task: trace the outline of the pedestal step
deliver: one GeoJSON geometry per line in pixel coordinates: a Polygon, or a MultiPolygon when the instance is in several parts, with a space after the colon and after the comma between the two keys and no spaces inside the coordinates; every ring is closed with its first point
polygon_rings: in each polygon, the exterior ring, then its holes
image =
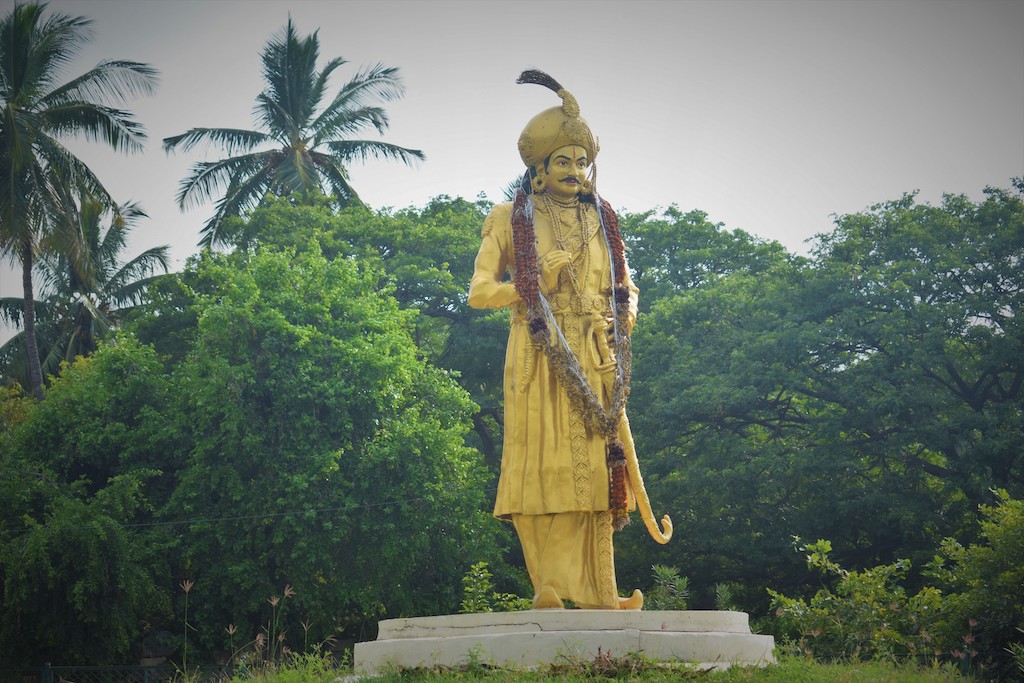
{"type": "Polygon", "coordinates": [[[520,612],[469,614],[387,620],[380,622],[378,640],[355,644],[355,674],[373,675],[388,669],[440,666],[458,666],[473,660],[488,664],[529,668],[570,658],[593,660],[600,653],[616,657],[638,652],[648,659],[667,662],[686,662],[701,666],[762,665],[774,662],[774,639],[770,636],[751,634],[746,613],[717,611],[616,611],[594,610],[531,610],[520,612]]]}

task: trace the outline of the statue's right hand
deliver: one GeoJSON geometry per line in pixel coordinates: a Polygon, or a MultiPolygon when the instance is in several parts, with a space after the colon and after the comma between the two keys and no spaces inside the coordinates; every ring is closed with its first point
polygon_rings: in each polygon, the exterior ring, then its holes
{"type": "Polygon", "coordinates": [[[552,250],[543,256],[540,261],[540,268],[541,282],[545,294],[552,292],[557,288],[558,277],[561,271],[569,262],[571,258],[570,254],[566,251],[562,250],[552,250]]]}

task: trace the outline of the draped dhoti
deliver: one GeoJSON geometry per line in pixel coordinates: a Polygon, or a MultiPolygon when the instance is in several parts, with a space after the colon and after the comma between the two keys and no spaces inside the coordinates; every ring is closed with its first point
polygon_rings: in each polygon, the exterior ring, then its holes
{"type": "Polygon", "coordinates": [[[618,593],[615,581],[611,511],[597,512],[572,512],[536,515],[512,515],[512,520],[520,540],[535,596],[541,596],[548,587],[561,599],[568,599],[581,608],[615,608],[618,604],[618,593]]]}

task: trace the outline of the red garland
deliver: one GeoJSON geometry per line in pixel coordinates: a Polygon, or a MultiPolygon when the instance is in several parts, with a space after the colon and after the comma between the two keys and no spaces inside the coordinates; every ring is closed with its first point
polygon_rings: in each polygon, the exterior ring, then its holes
{"type": "Polygon", "coordinates": [[[533,222],[527,217],[527,195],[519,189],[514,200],[511,220],[513,236],[515,265],[514,280],[514,287],[529,309],[533,307],[538,303],[539,274],[536,246],[536,239],[533,222]]]}
{"type": "MultiPolygon", "coordinates": [[[[623,286],[626,271],[625,258],[625,247],[621,236],[618,217],[611,205],[605,199],[601,198],[600,210],[615,268],[615,285],[619,287],[623,286]]],[[[619,297],[617,291],[616,296],[617,302],[619,297]]]]}
{"type": "Polygon", "coordinates": [[[630,522],[627,510],[626,467],[626,459],[623,443],[618,439],[610,439],[607,444],[607,462],[610,474],[609,493],[609,507],[613,514],[613,526],[616,531],[620,530],[630,522]]]}
{"type": "MultiPolygon", "coordinates": [[[[537,260],[536,239],[533,222],[527,216],[527,194],[519,189],[514,200],[511,220],[514,246],[515,268],[514,287],[529,309],[535,306],[538,300],[539,278],[540,274],[537,260]]],[[[622,293],[619,289],[624,283],[626,271],[625,258],[625,249],[620,230],[617,214],[607,200],[600,198],[600,207],[601,217],[614,265],[616,290],[615,295],[616,303],[621,303],[622,293]]]]}

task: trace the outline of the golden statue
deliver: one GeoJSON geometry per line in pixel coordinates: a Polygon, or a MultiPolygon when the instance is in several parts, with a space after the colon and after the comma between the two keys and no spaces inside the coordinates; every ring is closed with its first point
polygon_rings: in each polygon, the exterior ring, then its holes
{"type": "Polygon", "coordinates": [[[628,513],[638,507],[652,537],[665,544],[673,532],[667,514],[658,528],[640,474],[625,409],[631,366],[629,338],[637,315],[637,289],[630,279],[616,213],[596,192],[594,163],[599,147],[573,96],[543,71],[525,71],[516,82],[542,84],[558,94],[563,103],[539,113],[527,124],[519,139],[519,153],[528,169],[513,202],[496,205],[486,219],[469,292],[469,305],[476,308],[511,307],[511,326],[504,368],[504,445],[494,515],[512,521],[519,537],[534,590],[533,608],[563,608],[566,599],[585,609],[641,609],[644,595],[636,589],[628,599],[619,596],[615,579],[612,534],[628,522],[628,513]]]}

